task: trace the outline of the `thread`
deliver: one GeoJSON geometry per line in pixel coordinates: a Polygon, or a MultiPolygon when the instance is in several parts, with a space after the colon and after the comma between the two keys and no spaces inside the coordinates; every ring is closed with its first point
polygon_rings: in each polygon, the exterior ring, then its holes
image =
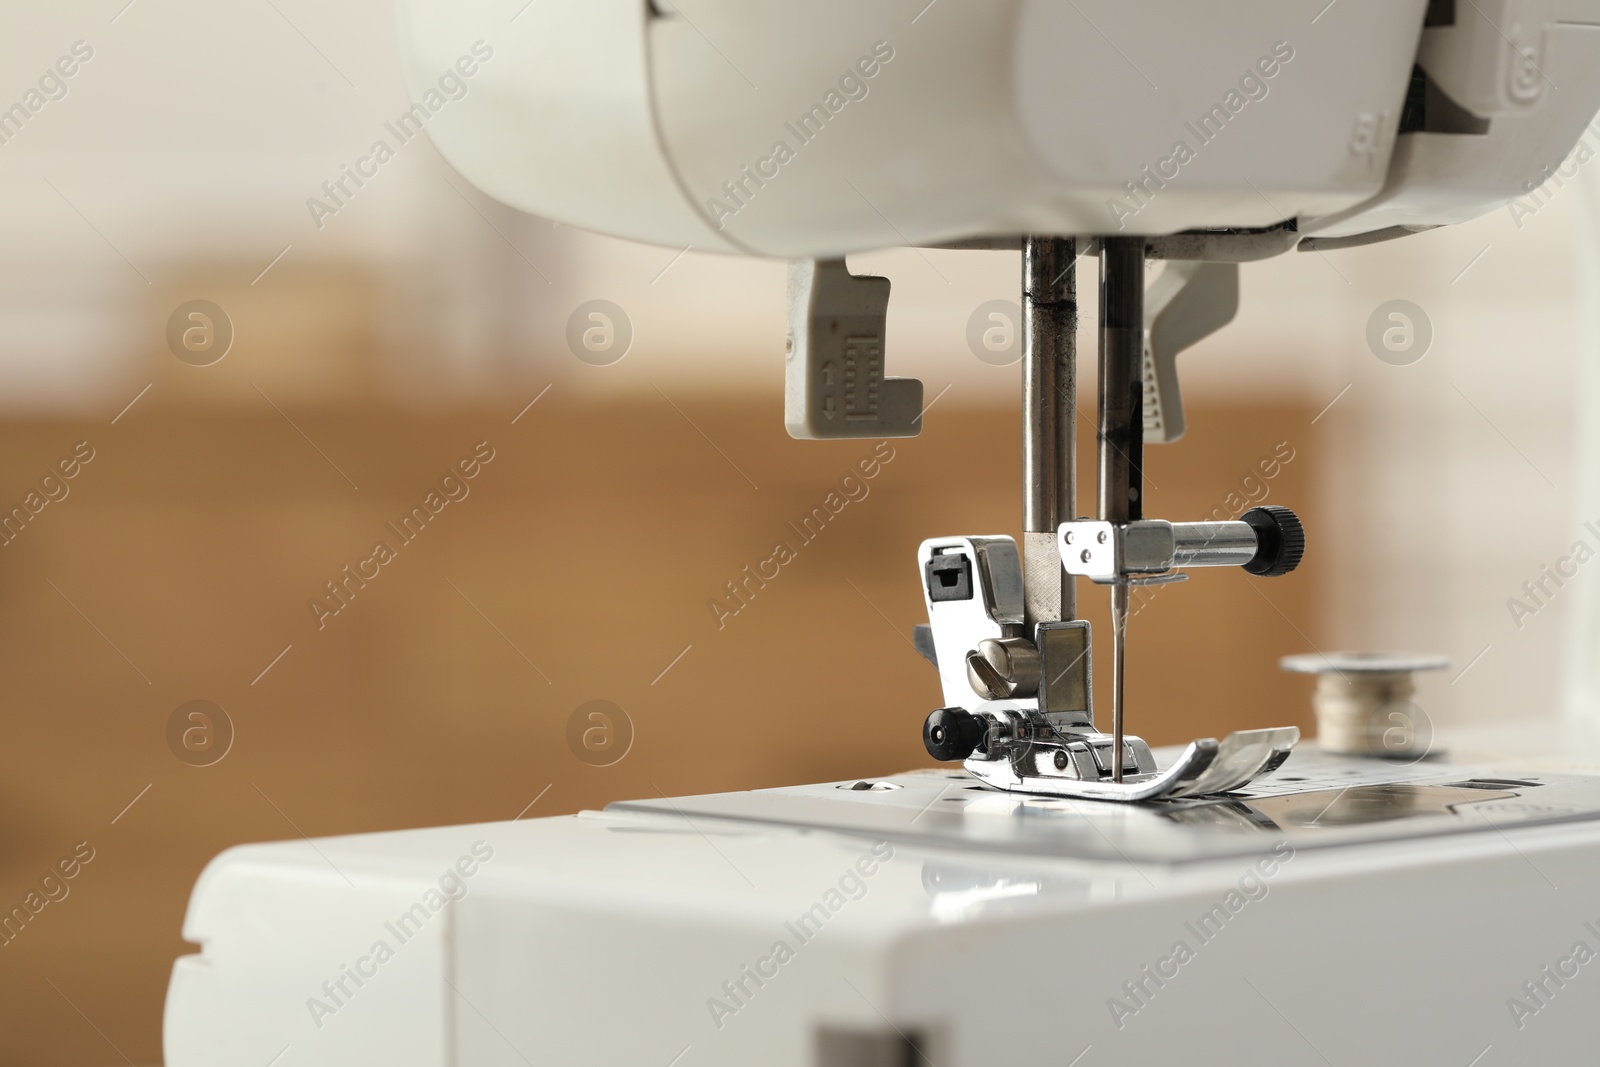
{"type": "Polygon", "coordinates": [[[1320,674],[1312,700],[1318,723],[1318,742],[1323,751],[1337,754],[1398,757],[1423,754],[1430,739],[1420,725],[1416,708],[1412,701],[1415,689],[1410,672],[1339,672],[1320,674]]]}

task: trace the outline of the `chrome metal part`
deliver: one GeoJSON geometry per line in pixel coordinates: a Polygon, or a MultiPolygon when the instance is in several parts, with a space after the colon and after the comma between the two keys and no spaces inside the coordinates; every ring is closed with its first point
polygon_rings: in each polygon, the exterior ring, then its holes
{"type": "Polygon", "coordinates": [[[1272,773],[1289,758],[1300,735],[1297,727],[1280,727],[1233,732],[1224,738],[1215,757],[1201,774],[1168,795],[1175,797],[1209,795],[1228,792],[1245,785],[1256,778],[1272,773]]]}
{"type": "MultiPolygon", "coordinates": [[[[1007,536],[932,539],[922,544],[918,559],[946,706],[928,719],[924,739],[932,755],[941,760],[962,759],[965,767],[982,781],[1008,790],[1111,800],[1137,800],[1176,794],[1173,790],[1228,790],[1286,759],[1299,731],[1250,731],[1230,737],[1219,747],[1213,739],[1194,743],[1175,769],[1159,775],[1148,745],[1139,737],[1097,731],[1092,716],[1089,623],[1077,620],[1039,624],[1036,644],[1023,637],[1022,572],[1015,543],[1007,536]],[[947,734],[947,726],[966,738],[958,747],[947,734]],[[1227,756],[1216,772],[1205,775],[1220,753],[1227,756]]],[[[1133,576],[1113,587],[1114,605],[1120,593],[1115,659],[1121,668],[1129,586],[1140,582],[1169,580],[1182,575],[1133,576]]]]}
{"type": "Polygon", "coordinates": [[[992,700],[1033,696],[1038,692],[1041,672],[1040,654],[1032,643],[1021,637],[985,639],[967,656],[968,680],[974,692],[984,699],[992,700]]]}
{"type": "Polygon", "coordinates": [[[797,439],[912,437],[921,432],[923,389],[920,379],[887,377],[885,371],[886,318],[891,284],[887,278],[852,275],[843,260],[802,260],[791,262],[789,280],[789,333],[786,370],[785,417],[788,434],[797,439]]]}
{"type": "Polygon", "coordinates": [[[1101,240],[1098,466],[1099,470],[1098,511],[1100,520],[1120,524],[1142,518],[1142,386],[1139,375],[1144,349],[1143,297],[1144,293],[1144,247],[1142,238],[1107,238],[1101,240]]]}
{"type": "Polygon", "coordinates": [[[982,702],[997,698],[979,695],[970,676],[969,655],[976,653],[983,642],[1023,636],[1023,586],[1020,560],[1014,539],[1004,536],[935,538],[921,543],[918,559],[945,705],[975,711],[982,702]]]}
{"type": "Polygon", "coordinates": [[[1076,492],[1076,334],[1078,319],[1076,288],[1077,241],[1071,238],[1028,237],[1022,241],[1023,437],[1024,492],[1023,549],[1026,622],[1031,633],[1034,624],[1072,618],[1076,614],[1073,581],[1064,571],[1054,542],[1058,525],[1074,516],[1076,492]]]}
{"type": "Polygon", "coordinates": [[[1107,801],[1133,802],[1210,795],[1238,789],[1284,764],[1300,737],[1295,726],[1234,732],[1219,742],[1211,738],[1191,742],[1173,764],[1157,772],[1152,758],[1147,764],[1137,746],[1144,745],[1135,739],[1129,745],[1139,771],[1119,783],[1113,777],[1077,777],[1078,764],[1070,757],[1080,740],[1067,736],[1060,748],[1070,753],[1066,769],[1059,769],[1055,759],[1040,759],[1037,752],[1028,752],[1028,759],[968,760],[966,768],[987,785],[1011,792],[1107,801]]]}
{"type": "Polygon", "coordinates": [[[1059,730],[1071,727],[1093,727],[1092,649],[1090,624],[1083,620],[1066,620],[1040,624],[1035,632],[1041,667],[1038,701],[1039,711],[1052,726],[1059,730]]]}
{"type": "Polygon", "coordinates": [[[1254,558],[1259,548],[1257,531],[1248,524],[1240,521],[1213,522],[1171,523],[1173,538],[1173,567],[1243,566],[1254,558]]]}
{"type": "Polygon", "coordinates": [[[1160,574],[1178,568],[1246,565],[1256,557],[1259,549],[1258,533],[1250,524],[1240,521],[1177,523],[1148,519],[1119,525],[1104,521],[1085,520],[1063,524],[1058,533],[1061,561],[1068,572],[1108,584],[1133,575],[1160,574]]]}

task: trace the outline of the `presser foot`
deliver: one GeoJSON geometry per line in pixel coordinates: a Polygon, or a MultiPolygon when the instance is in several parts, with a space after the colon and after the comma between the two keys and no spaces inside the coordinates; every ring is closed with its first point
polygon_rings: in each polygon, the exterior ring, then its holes
{"type": "Polygon", "coordinates": [[[1173,764],[1158,772],[1148,746],[1140,738],[1124,738],[1124,762],[1137,767],[1137,773],[1125,774],[1120,783],[1111,779],[1108,759],[1111,736],[1097,733],[1063,734],[1053,739],[1002,741],[991,744],[987,752],[974,752],[962,765],[984,784],[1003,791],[1091,800],[1129,802],[1218,794],[1236,790],[1283,765],[1300,737],[1296,726],[1233,732],[1219,742],[1211,738],[1192,741],[1173,764]]]}
{"type": "MultiPolygon", "coordinates": [[[[1161,770],[1143,739],[1124,734],[1118,754],[1117,736],[1094,727],[1091,626],[1084,620],[1027,621],[1024,600],[1024,577],[1016,543],[1007,536],[938,538],[924,542],[918,554],[929,624],[917,628],[913,642],[939,673],[945,704],[926,718],[922,737],[928,753],[938,761],[962,762],[966,770],[987,786],[1010,792],[1120,802],[1219,794],[1238,789],[1285,763],[1300,736],[1297,727],[1250,730],[1190,743],[1175,763],[1161,770]]],[[[1063,524],[1058,542],[1064,546],[1091,545],[1073,557],[1092,579],[1108,574],[1123,584],[1149,580],[1114,565],[1128,559],[1122,528],[1090,523],[1063,524]]],[[[1181,547],[1190,563],[1217,545],[1189,545],[1187,528],[1164,523],[1137,526],[1135,542],[1150,528],[1181,547]]],[[[1221,544],[1221,533],[1237,534],[1237,556],[1244,559],[1246,534],[1256,546],[1254,527],[1242,522],[1206,536],[1221,544]]],[[[1170,566],[1178,550],[1174,548],[1149,566],[1170,566]]]]}

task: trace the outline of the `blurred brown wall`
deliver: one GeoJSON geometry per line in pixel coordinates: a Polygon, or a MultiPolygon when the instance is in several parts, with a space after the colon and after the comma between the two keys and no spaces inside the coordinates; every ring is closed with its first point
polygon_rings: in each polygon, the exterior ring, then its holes
{"type": "MultiPolygon", "coordinates": [[[[913,554],[925,536],[1017,531],[1019,466],[1016,412],[934,407],[922,439],[892,442],[865,498],[851,503],[719,629],[709,603],[780,540],[876,447],[874,442],[798,443],[783,435],[780,398],[681,395],[593,404],[553,390],[512,424],[531,396],[507,396],[503,406],[432,417],[375,407],[276,411],[264,402],[217,412],[148,396],[119,420],[13,422],[0,427],[0,502],[19,500],[77,441],[90,441],[96,456],[0,555],[0,636],[8,665],[0,779],[0,903],[18,903],[77,842],[89,841],[96,856],[0,953],[0,999],[14,1023],[0,1030],[0,1063],[32,1065],[159,1062],[161,1002],[189,890],[207,859],[238,842],[489,820],[558,815],[628,797],[740,789],[886,773],[926,763],[919,724],[940,701],[935,676],[908,640],[923,614],[913,554]],[[231,751],[211,767],[186,766],[167,746],[168,717],[196,697],[220,704],[237,730],[231,751]],[[568,748],[568,718],[591,699],[615,701],[637,731],[630,752],[612,767],[588,766],[568,748]],[[402,546],[388,529],[483,440],[495,455],[413,543],[402,546]],[[397,556],[320,629],[306,603],[383,538],[397,556]]],[[[1270,583],[1218,571],[1163,591],[1132,623],[1130,727],[1157,743],[1310,719],[1304,685],[1277,672],[1275,658],[1318,640],[1316,541],[1306,568],[1270,583]]],[[[1194,408],[1188,440],[1150,453],[1149,514],[1185,520],[1224,506],[1262,461],[1307,435],[1311,413],[1292,406],[1194,408]]],[[[1315,534],[1313,457],[1302,448],[1270,481],[1270,500],[1302,507],[1315,534]]],[[[1083,586],[1084,615],[1104,620],[1104,591],[1083,586]]],[[[1090,511],[1092,477],[1085,454],[1080,510],[1090,511]]],[[[1109,677],[1103,645],[1096,677],[1109,677]]]]}

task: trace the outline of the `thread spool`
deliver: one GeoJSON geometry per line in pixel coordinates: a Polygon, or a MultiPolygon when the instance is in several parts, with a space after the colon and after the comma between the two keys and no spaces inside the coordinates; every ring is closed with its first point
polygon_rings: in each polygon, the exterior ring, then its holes
{"type": "Polygon", "coordinates": [[[1416,760],[1426,755],[1433,744],[1431,721],[1414,702],[1415,688],[1412,675],[1417,671],[1448,668],[1450,660],[1440,654],[1344,652],[1288,656],[1279,661],[1284,670],[1318,676],[1312,704],[1317,718],[1319,747],[1327,753],[1416,760]]]}

